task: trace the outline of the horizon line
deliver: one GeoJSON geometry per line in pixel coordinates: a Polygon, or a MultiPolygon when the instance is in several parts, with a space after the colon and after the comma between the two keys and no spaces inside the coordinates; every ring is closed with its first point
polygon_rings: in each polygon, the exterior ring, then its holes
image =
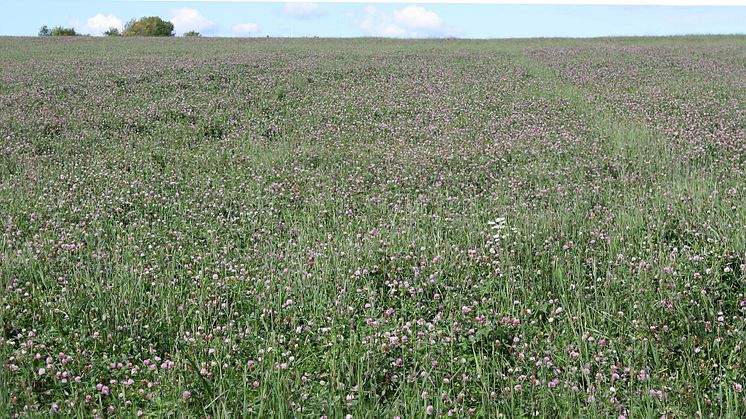
{"type": "Polygon", "coordinates": [[[99,36],[87,34],[80,34],[68,36],[46,37],[41,37],[37,35],[4,35],[0,34],[0,38],[39,38],[62,39],[88,38],[103,39],[171,39],[182,38],[191,40],[208,39],[267,39],[300,40],[312,39],[325,40],[340,40],[361,39],[403,41],[452,41],[529,40],[581,40],[627,38],[663,38],[686,37],[721,37],[746,36],[746,32],[738,33],[696,33],[653,35],[606,35],[579,37],[573,36],[537,36],[480,38],[476,37],[425,37],[415,38],[411,37],[405,38],[360,35],[332,37],[318,36],[210,36],[201,35],[197,37],[190,37],[181,35],[159,36],[99,36]]]}
{"type": "Polygon", "coordinates": [[[730,6],[737,7],[746,6],[746,0],[630,0],[507,0],[425,0],[417,1],[395,0],[317,0],[313,1],[295,0],[280,1],[276,0],[115,0],[121,2],[168,3],[320,3],[347,3],[352,4],[356,3],[371,4],[451,4],[455,5],[484,4],[523,5],[566,5],[589,6],[658,6],[681,7],[726,7],[730,6]]]}

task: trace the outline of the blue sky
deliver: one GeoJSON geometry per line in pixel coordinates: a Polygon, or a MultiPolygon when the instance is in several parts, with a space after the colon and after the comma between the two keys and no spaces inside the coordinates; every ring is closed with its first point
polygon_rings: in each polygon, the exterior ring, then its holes
{"type": "Polygon", "coordinates": [[[190,30],[196,30],[207,36],[305,36],[338,37],[378,36],[393,37],[441,37],[450,36],[468,38],[558,37],[585,37],[627,35],[660,35],[714,33],[746,33],[746,6],[709,7],[578,5],[396,3],[280,3],[241,1],[28,0],[7,2],[0,23],[0,35],[36,35],[40,26],[73,26],[81,33],[100,34],[109,27],[122,25],[131,18],[156,15],[173,22],[178,35],[190,30]]]}

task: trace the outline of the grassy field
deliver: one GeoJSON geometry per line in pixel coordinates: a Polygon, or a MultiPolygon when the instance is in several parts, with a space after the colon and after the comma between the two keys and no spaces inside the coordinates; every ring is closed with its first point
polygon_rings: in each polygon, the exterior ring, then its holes
{"type": "Polygon", "coordinates": [[[159,417],[467,417],[745,417],[746,402],[746,36],[572,40],[461,41],[0,38],[0,411],[3,416],[159,417]]]}

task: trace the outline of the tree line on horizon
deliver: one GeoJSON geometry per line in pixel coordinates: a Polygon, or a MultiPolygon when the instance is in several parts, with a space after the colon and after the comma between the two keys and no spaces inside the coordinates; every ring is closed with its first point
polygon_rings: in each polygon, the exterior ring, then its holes
{"type": "MultiPolygon", "coordinates": [[[[174,36],[174,25],[170,21],[166,21],[156,16],[150,16],[137,19],[132,19],[126,23],[122,31],[115,27],[113,27],[104,32],[104,36],[158,36],[165,37],[174,36]]],[[[74,28],[58,26],[51,28],[45,25],[40,28],[38,36],[77,36],[84,35],[77,32],[74,28]]],[[[182,35],[188,37],[201,36],[200,32],[190,31],[182,35]]]]}

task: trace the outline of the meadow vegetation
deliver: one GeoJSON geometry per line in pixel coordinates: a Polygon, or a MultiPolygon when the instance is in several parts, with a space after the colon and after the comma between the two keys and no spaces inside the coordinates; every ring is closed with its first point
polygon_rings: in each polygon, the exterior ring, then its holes
{"type": "Polygon", "coordinates": [[[746,413],[746,201],[746,36],[487,41],[277,40],[90,38],[0,38],[0,412],[11,417],[65,416],[358,417],[475,416],[745,417],[746,413]]]}

